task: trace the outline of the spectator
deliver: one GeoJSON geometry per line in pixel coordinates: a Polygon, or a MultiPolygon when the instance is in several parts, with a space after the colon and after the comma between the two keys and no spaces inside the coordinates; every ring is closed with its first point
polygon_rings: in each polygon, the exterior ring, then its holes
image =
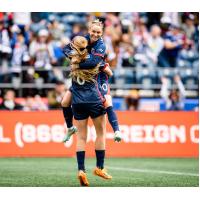
{"type": "Polygon", "coordinates": [[[168,82],[167,78],[163,77],[162,76],[162,80],[161,78],[162,85],[160,93],[161,97],[165,100],[166,105],[166,109],[169,110],[173,111],[174,110],[183,110],[184,108],[184,99],[186,94],[185,93],[185,89],[183,84],[179,76],[177,74],[174,78],[174,80],[178,87],[178,90],[174,89],[173,88],[170,92],[168,89],[168,82]]]}
{"type": "Polygon", "coordinates": [[[2,19],[0,19],[0,82],[6,82],[7,77],[9,72],[9,61],[11,56],[12,50],[10,44],[10,39],[9,34],[7,30],[4,26],[4,20],[2,19]]]}
{"type": "Polygon", "coordinates": [[[133,34],[133,45],[135,49],[135,55],[134,57],[137,62],[137,65],[143,66],[147,66],[148,64],[148,59],[146,55],[147,47],[147,42],[149,37],[149,33],[146,26],[145,22],[141,20],[138,25],[136,30],[133,34]]]}
{"type": "Polygon", "coordinates": [[[3,98],[3,102],[0,105],[0,110],[21,110],[24,108],[21,105],[15,102],[15,92],[12,90],[7,90],[3,98]]]}
{"type": "Polygon", "coordinates": [[[34,60],[34,64],[36,68],[40,68],[44,67],[46,69],[50,69],[52,68],[51,64],[55,64],[56,61],[54,55],[53,47],[49,40],[48,41],[49,34],[48,30],[44,29],[43,29],[39,31],[38,35],[37,40],[32,42],[30,45],[30,54],[33,60],[34,60]]]}
{"type": "Polygon", "coordinates": [[[158,58],[159,55],[164,46],[164,41],[162,37],[161,36],[161,29],[158,25],[154,25],[150,27],[152,28],[151,29],[150,34],[147,40],[147,56],[149,60],[149,64],[148,65],[155,67],[157,66],[158,58]]]}
{"type": "Polygon", "coordinates": [[[115,67],[117,64],[118,60],[118,56],[119,50],[118,45],[121,39],[122,33],[122,29],[119,18],[117,17],[117,13],[107,13],[106,17],[105,24],[104,36],[106,40],[105,43],[108,48],[108,51],[113,54],[107,56],[108,57],[109,63],[111,67],[115,67]]]}
{"type": "Polygon", "coordinates": [[[125,99],[127,109],[133,111],[134,111],[138,110],[139,106],[139,98],[140,100],[139,94],[137,90],[131,90],[129,94],[125,99]]]}
{"type": "Polygon", "coordinates": [[[46,104],[44,103],[39,95],[35,95],[35,97],[34,98],[29,96],[26,99],[26,101],[23,107],[23,110],[26,111],[44,111],[48,110],[48,108],[46,104]]]}
{"type": "Polygon", "coordinates": [[[56,85],[54,90],[49,91],[47,96],[48,98],[48,103],[49,109],[57,109],[61,108],[61,101],[66,91],[65,90],[65,86],[64,82],[60,81],[57,81],[56,85]]]}
{"type": "Polygon", "coordinates": [[[182,49],[179,53],[177,60],[177,66],[180,67],[188,67],[192,69],[192,67],[195,65],[192,63],[198,62],[199,55],[197,51],[196,50],[194,43],[190,40],[186,38],[186,40],[185,41],[182,49]]]}
{"type": "Polygon", "coordinates": [[[38,70],[38,72],[39,76],[43,78],[45,82],[51,82],[54,77],[50,71],[48,70],[52,69],[52,65],[56,63],[56,61],[55,57],[52,43],[49,41],[48,36],[49,38],[49,34],[48,30],[44,29],[43,29],[39,31],[38,35],[37,40],[33,41],[32,42],[30,45],[30,50],[29,48],[31,58],[34,63],[36,71],[38,69],[44,69],[47,71],[42,71],[38,70]]]}
{"type": "Polygon", "coordinates": [[[64,55],[62,50],[65,45],[69,43],[70,43],[70,42],[69,38],[65,37],[60,38],[60,41],[55,44],[54,45],[54,53],[57,61],[57,65],[60,66],[69,66],[69,63],[64,55]]]}
{"type": "Polygon", "coordinates": [[[107,61],[111,67],[114,67],[115,64],[112,62],[115,62],[116,54],[115,50],[114,49],[112,38],[110,34],[109,30],[108,28],[106,32],[105,30],[103,37],[105,38],[103,38],[106,46],[106,54],[107,58],[106,56],[107,61]]]}
{"type": "Polygon", "coordinates": [[[183,36],[180,32],[180,27],[176,25],[171,25],[169,33],[168,31],[164,37],[164,47],[159,56],[159,65],[162,67],[176,67],[177,63],[178,54],[179,52],[182,48],[184,42],[183,40],[183,36]]]}
{"type": "Polygon", "coordinates": [[[24,37],[22,33],[20,32],[17,33],[17,38],[13,51],[12,59],[11,63],[12,67],[12,72],[19,73],[21,72],[21,66],[26,65],[28,65],[28,63],[30,60],[30,58],[27,45],[25,43],[24,37]]]}
{"type": "Polygon", "coordinates": [[[79,35],[83,36],[86,35],[87,31],[86,32],[87,29],[85,28],[87,27],[81,24],[74,24],[72,28],[72,34],[70,38],[72,40],[75,36],[79,35]]]}
{"type": "Polygon", "coordinates": [[[190,15],[186,16],[185,23],[183,23],[182,27],[184,31],[186,34],[187,38],[191,40],[192,38],[193,40],[193,36],[195,32],[194,17],[194,15],[192,14],[188,14],[190,15]]]}
{"type": "Polygon", "coordinates": [[[49,24],[48,26],[49,32],[51,35],[54,42],[57,41],[59,41],[61,37],[62,38],[64,35],[64,25],[58,22],[60,21],[56,20],[56,18],[52,18],[54,19],[51,19],[49,24]]]}

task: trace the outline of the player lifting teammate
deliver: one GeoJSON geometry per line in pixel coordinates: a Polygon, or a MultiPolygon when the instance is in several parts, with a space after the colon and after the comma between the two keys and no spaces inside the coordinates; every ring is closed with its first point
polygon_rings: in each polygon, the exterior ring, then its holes
{"type": "Polygon", "coordinates": [[[105,99],[101,94],[98,88],[98,84],[96,78],[98,71],[102,68],[99,64],[94,68],[81,70],[77,65],[80,61],[85,59],[87,52],[85,48],[87,44],[87,40],[83,37],[79,36],[76,36],[71,44],[68,45],[68,51],[66,52],[67,56],[71,59],[71,65],[72,69],[70,74],[72,77],[72,86],[70,90],[72,94],[72,108],[74,117],[77,121],[77,126],[78,130],[77,135],[77,141],[76,152],[78,167],[78,178],[82,186],[88,186],[89,184],[86,173],[85,168],[85,149],[87,138],[87,134],[88,118],[91,117],[95,127],[96,133],[95,147],[96,159],[96,167],[93,173],[105,179],[111,179],[112,177],[108,174],[104,168],[105,148],[106,121],[105,114],[106,112],[103,103],[105,99]]]}

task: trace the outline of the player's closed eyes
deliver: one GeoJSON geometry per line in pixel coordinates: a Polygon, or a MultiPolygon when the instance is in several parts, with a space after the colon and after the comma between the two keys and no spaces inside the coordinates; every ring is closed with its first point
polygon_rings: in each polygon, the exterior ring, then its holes
{"type": "Polygon", "coordinates": [[[101,34],[100,33],[100,32],[93,31],[93,33],[101,34]]]}

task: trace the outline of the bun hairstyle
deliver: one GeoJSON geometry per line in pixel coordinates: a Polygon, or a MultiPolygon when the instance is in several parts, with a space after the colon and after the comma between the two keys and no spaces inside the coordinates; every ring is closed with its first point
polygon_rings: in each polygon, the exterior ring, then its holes
{"type": "Polygon", "coordinates": [[[88,26],[89,30],[93,25],[100,26],[102,29],[102,31],[104,27],[102,22],[98,19],[95,20],[91,22],[89,22],[88,26]]]}

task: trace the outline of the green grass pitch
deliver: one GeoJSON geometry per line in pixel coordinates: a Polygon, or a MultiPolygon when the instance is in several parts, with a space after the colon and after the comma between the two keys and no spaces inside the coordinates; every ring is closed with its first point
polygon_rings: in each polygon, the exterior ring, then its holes
{"type": "MultiPolygon", "coordinates": [[[[94,167],[96,162],[94,158],[86,158],[86,168],[91,188],[92,187],[149,187],[147,186],[156,187],[158,186],[163,187],[177,187],[181,186],[190,187],[199,187],[199,160],[194,158],[108,158],[104,161],[109,173],[113,176],[113,180],[104,180],[92,174],[92,170],[94,167]]],[[[79,183],[77,179],[77,173],[76,158],[0,158],[0,187],[8,186],[33,187],[79,187],[79,183]]]]}

